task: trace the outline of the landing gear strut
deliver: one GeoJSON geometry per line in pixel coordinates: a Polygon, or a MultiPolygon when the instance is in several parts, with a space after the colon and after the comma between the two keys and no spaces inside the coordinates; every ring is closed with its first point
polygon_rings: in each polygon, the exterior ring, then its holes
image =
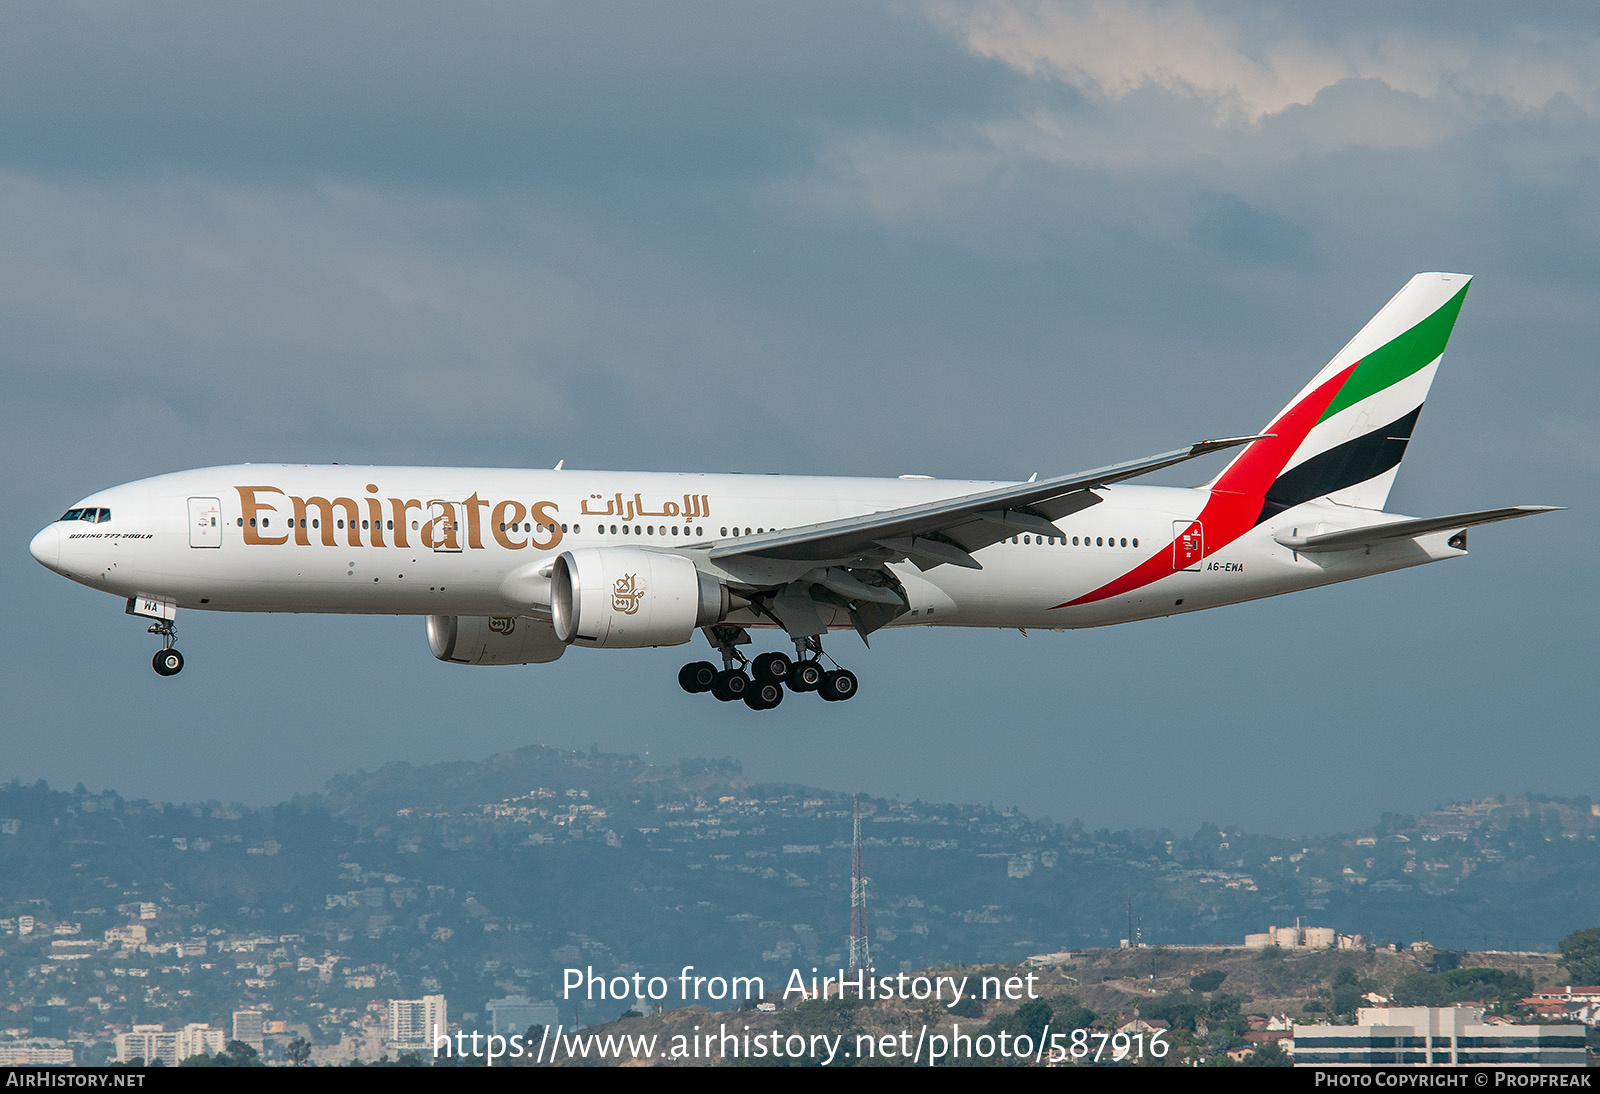
{"type": "Polygon", "coordinates": [[[816,691],[825,701],[836,702],[851,699],[859,688],[856,677],[823,652],[819,636],[796,638],[794,658],[782,652],[767,652],[749,660],[736,646],[749,643],[749,633],[738,627],[719,626],[706,628],[704,633],[721,656],[724,667],[719,671],[709,660],[687,664],[679,671],[679,685],[691,694],[709,691],[722,702],[741,699],[753,710],[771,709],[782,702],[785,690],[800,693],[816,691]],[[836,667],[828,671],[821,662],[824,657],[836,667]]]}
{"type": "Polygon", "coordinates": [[[147,632],[160,636],[163,640],[163,648],[154,655],[152,665],[157,674],[165,677],[175,675],[182,670],[184,663],[183,655],[174,647],[175,631],[172,620],[159,620],[148,628],[147,632]]]}

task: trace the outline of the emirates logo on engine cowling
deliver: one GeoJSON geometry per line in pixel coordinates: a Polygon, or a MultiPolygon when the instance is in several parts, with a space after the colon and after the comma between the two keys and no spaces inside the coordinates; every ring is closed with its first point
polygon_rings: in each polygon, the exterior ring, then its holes
{"type": "Polygon", "coordinates": [[[491,631],[504,635],[509,635],[513,633],[515,628],[515,617],[507,616],[489,616],[488,626],[491,631]]]}
{"type": "Polygon", "coordinates": [[[637,613],[644,594],[644,589],[638,580],[636,574],[626,574],[615,582],[613,588],[613,609],[620,613],[630,615],[637,613]]]}

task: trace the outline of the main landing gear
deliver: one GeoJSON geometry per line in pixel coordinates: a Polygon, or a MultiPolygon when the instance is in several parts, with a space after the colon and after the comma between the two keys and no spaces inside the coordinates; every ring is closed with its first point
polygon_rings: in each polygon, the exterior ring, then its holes
{"type": "Polygon", "coordinates": [[[795,659],[781,652],[767,652],[749,660],[734,644],[743,633],[741,628],[708,628],[708,635],[722,658],[724,667],[720,672],[711,661],[688,663],[679,672],[679,685],[693,695],[709,691],[718,700],[726,702],[742,699],[751,710],[771,709],[781,704],[786,689],[795,692],[816,692],[826,701],[835,702],[847,700],[855,695],[858,687],[856,676],[829,658],[835,669],[826,670],[820,660],[826,656],[817,637],[797,638],[795,659]]]}
{"type": "Polygon", "coordinates": [[[173,622],[169,620],[159,620],[148,628],[148,632],[163,638],[163,649],[157,652],[152,659],[152,666],[157,674],[166,677],[175,675],[182,670],[184,663],[183,655],[174,647],[175,633],[173,622]]]}

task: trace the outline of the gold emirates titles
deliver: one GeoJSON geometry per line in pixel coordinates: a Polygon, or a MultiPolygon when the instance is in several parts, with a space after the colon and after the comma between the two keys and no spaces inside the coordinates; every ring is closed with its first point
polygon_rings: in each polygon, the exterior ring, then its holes
{"type": "MultiPolygon", "coordinates": [[[[318,533],[322,546],[337,546],[341,533],[349,546],[386,547],[385,531],[392,533],[394,547],[409,548],[410,514],[414,509],[421,518],[419,546],[429,549],[483,550],[485,530],[499,546],[511,550],[552,550],[565,536],[559,518],[559,503],[547,499],[529,504],[514,500],[489,501],[473,493],[460,502],[450,499],[353,498],[298,497],[270,485],[236,486],[240,501],[244,543],[248,545],[310,545],[312,532],[318,533]],[[280,534],[270,529],[265,520],[283,515],[274,496],[288,501],[290,525],[280,534]],[[456,519],[457,505],[464,509],[465,522],[456,519]],[[465,543],[461,542],[461,523],[465,523],[465,543]]],[[[682,503],[668,500],[655,510],[646,509],[641,494],[625,499],[619,492],[610,499],[594,494],[580,504],[584,516],[609,516],[629,522],[645,517],[689,520],[709,516],[709,496],[684,494],[682,503]],[[604,502],[604,509],[591,505],[591,500],[604,502]]],[[[379,486],[368,483],[365,488],[368,495],[377,495],[379,486]]]]}

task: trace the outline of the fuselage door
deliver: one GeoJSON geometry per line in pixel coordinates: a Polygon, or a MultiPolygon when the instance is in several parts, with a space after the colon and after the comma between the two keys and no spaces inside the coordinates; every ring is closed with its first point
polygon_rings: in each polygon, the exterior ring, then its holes
{"type": "Polygon", "coordinates": [[[188,499],[189,531],[190,546],[194,548],[217,548],[221,546],[222,538],[220,503],[218,498],[193,497],[188,499]]]}
{"type": "Polygon", "coordinates": [[[429,519],[422,529],[423,544],[437,552],[461,552],[464,533],[460,518],[463,505],[441,500],[434,500],[429,502],[429,519]]]}
{"type": "Polygon", "coordinates": [[[1190,522],[1174,522],[1173,527],[1174,540],[1172,565],[1174,571],[1197,571],[1204,555],[1202,523],[1198,520],[1190,522]]]}

